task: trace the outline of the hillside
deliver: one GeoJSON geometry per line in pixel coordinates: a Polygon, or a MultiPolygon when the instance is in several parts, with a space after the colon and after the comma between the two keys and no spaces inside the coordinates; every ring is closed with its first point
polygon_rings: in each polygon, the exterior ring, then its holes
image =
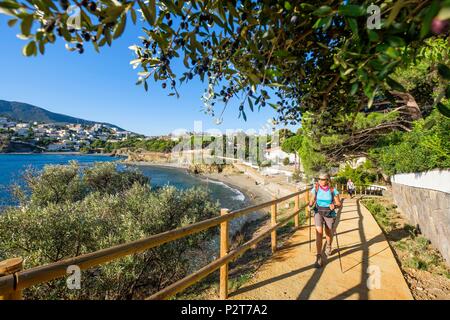
{"type": "Polygon", "coordinates": [[[25,103],[1,100],[0,101],[0,116],[5,116],[16,121],[31,122],[58,123],[56,124],[80,124],[91,125],[97,123],[108,125],[123,130],[123,129],[112,124],[93,121],[78,118],[56,113],[46,110],[42,108],[25,103]]]}

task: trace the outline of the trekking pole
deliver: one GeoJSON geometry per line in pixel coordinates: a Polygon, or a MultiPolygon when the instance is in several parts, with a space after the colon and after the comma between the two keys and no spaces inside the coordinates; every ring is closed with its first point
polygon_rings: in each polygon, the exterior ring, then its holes
{"type": "Polygon", "coordinates": [[[341,258],[340,248],[339,245],[337,232],[335,231],[336,232],[335,236],[336,238],[336,242],[338,251],[338,255],[340,266],[341,271],[343,274],[343,270],[341,258]]]}
{"type": "Polygon", "coordinates": [[[305,194],[305,200],[307,204],[307,206],[305,209],[306,217],[309,221],[309,249],[311,253],[311,210],[309,204],[310,200],[309,199],[309,190],[307,190],[307,191],[305,194]]]}
{"type": "Polygon", "coordinates": [[[312,234],[311,227],[311,210],[308,209],[308,213],[309,225],[309,250],[311,253],[311,232],[312,234]]]}
{"type": "Polygon", "coordinates": [[[335,233],[336,243],[338,254],[339,261],[340,265],[341,272],[343,273],[343,270],[341,258],[340,248],[338,240],[337,227],[335,229],[334,222],[333,224],[333,232],[335,233]]]}

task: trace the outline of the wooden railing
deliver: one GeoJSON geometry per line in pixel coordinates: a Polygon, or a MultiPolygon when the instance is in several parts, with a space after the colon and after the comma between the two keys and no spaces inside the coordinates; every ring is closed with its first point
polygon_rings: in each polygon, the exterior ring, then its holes
{"type": "Polygon", "coordinates": [[[150,236],[146,238],[108,248],[41,266],[22,271],[22,258],[15,258],[0,262],[0,299],[20,299],[22,290],[32,286],[66,276],[68,267],[75,265],[84,270],[133,254],[138,253],[199,232],[220,225],[220,257],[199,270],[176,282],[149,297],[148,299],[165,299],[172,296],[204,278],[220,268],[220,299],[228,299],[228,264],[261,241],[270,235],[272,252],[276,252],[277,244],[277,229],[286,224],[293,218],[295,227],[299,227],[299,213],[306,207],[309,200],[309,191],[312,187],[308,185],[305,189],[283,197],[260,204],[233,211],[222,209],[220,216],[199,222],[191,225],[150,236]],[[228,225],[231,220],[268,207],[270,207],[271,221],[271,227],[234,250],[229,251],[229,238],[228,225]],[[286,215],[278,222],[278,204],[294,199],[294,210],[286,215]],[[305,197],[305,204],[300,208],[300,197],[303,193],[305,197]]]}
{"type": "MultiPolygon", "coordinates": [[[[355,195],[361,195],[359,196],[366,195],[364,196],[371,195],[379,196],[383,195],[384,188],[372,185],[355,185],[355,189],[354,191],[355,195]]],[[[346,184],[339,184],[335,186],[337,187],[339,192],[343,194],[347,193],[348,195],[348,192],[346,184]]]]}

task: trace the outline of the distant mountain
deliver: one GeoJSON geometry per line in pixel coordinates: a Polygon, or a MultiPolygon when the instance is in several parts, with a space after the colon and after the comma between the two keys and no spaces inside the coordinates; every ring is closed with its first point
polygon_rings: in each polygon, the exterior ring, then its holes
{"type": "Polygon", "coordinates": [[[91,125],[97,123],[108,125],[112,127],[116,128],[120,130],[125,130],[112,124],[81,119],[79,118],[69,116],[48,111],[42,108],[25,103],[1,100],[0,101],[0,116],[4,116],[16,120],[14,121],[33,122],[42,122],[46,123],[67,124],[76,124],[91,125]]]}

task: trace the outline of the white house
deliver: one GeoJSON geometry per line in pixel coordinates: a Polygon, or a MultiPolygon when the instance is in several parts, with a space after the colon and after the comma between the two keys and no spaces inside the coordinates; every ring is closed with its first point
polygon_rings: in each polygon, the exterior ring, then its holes
{"type": "Polygon", "coordinates": [[[115,135],[120,139],[127,138],[128,138],[128,137],[130,133],[131,132],[125,131],[118,131],[118,133],[117,131],[115,135]]]}
{"type": "Polygon", "coordinates": [[[102,130],[102,129],[104,126],[103,124],[99,124],[98,123],[94,124],[91,128],[91,132],[94,132],[102,130]]]}
{"type": "Polygon", "coordinates": [[[29,128],[30,126],[30,124],[28,123],[18,123],[16,126],[16,128],[29,128]]]}
{"type": "Polygon", "coordinates": [[[85,139],[81,140],[79,142],[80,145],[84,145],[89,146],[91,143],[89,140],[85,139]]]}
{"type": "Polygon", "coordinates": [[[44,137],[46,136],[46,132],[41,130],[35,130],[34,133],[35,137],[44,137]]]}
{"type": "Polygon", "coordinates": [[[17,135],[25,137],[28,136],[29,132],[29,129],[27,128],[20,128],[16,127],[15,131],[17,135]]]}
{"type": "Polygon", "coordinates": [[[108,136],[103,134],[102,135],[98,135],[97,138],[98,139],[105,142],[108,140],[108,136]]]}
{"type": "Polygon", "coordinates": [[[52,132],[47,132],[48,136],[49,137],[55,139],[59,139],[60,137],[59,133],[54,131],[50,131],[52,132]]]}
{"type": "Polygon", "coordinates": [[[51,143],[53,144],[49,144],[47,148],[49,152],[50,151],[61,151],[67,149],[67,145],[64,143],[51,143]]]}
{"type": "Polygon", "coordinates": [[[41,127],[36,127],[38,128],[34,128],[33,131],[36,133],[40,133],[45,134],[47,133],[46,129],[41,127]]]}
{"type": "Polygon", "coordinates": [[[291,153],[287,153],[282,150],[280,146],[272,148],[267,149],[264,155],[265,159],[269,160],[273,163],[278,164],[283,163],[284,158],[289,158],[289,162],[291,163],[295,163],[296,159],[296,158],[295,154],[291,153]]]}
{"type": "Polygon", "coordinates": [[[63,139],[68,139],[70,136],[69,132],[65,130],[62,130],[58,132],[60,138],[63,139]]]}

